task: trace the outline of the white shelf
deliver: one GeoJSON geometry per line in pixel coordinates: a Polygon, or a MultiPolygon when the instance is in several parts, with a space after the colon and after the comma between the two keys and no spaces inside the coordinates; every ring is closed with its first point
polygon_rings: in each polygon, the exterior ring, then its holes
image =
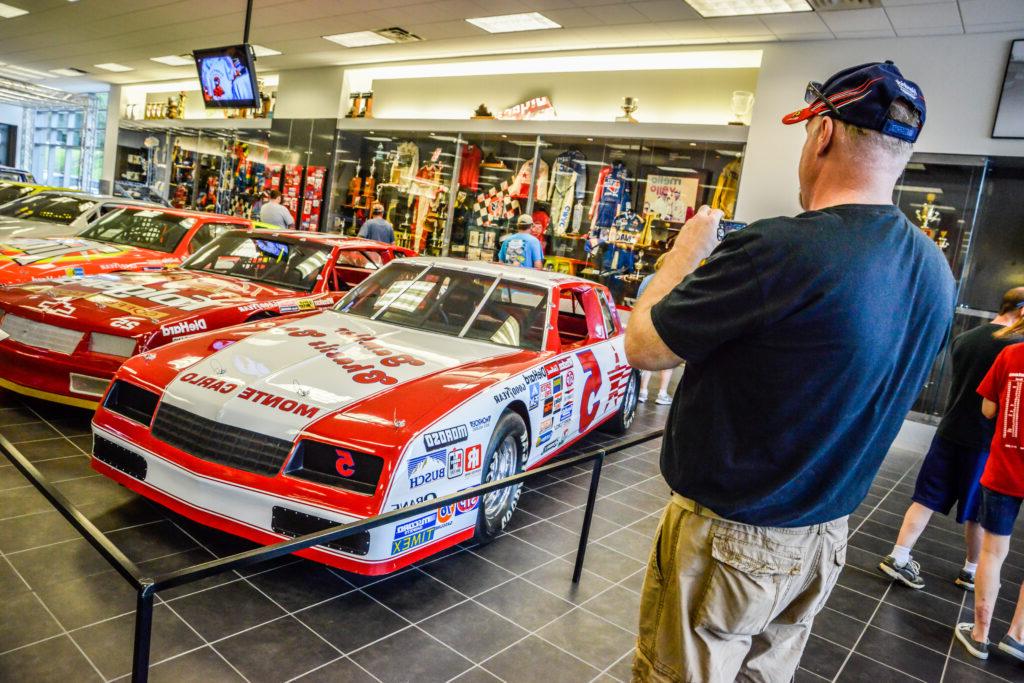
{"type": "Polygon", "coordinates": [[[518,135],[522,136],[553,135],[588,136],[598,138],[635,138],[681,140],[705,142],[745,143],[747,138],[749,127],[744,125],[713,125],[691,124],[596,122],[586,121],[517,121],[490,119],[385,119],[339,118],[336,127],[343,131],[363,132],[374,131],[497,134],[518,135]]]}
{"type": "Polygon", "coordinates": [[[168,119],[136,120],[123,118],[118,122],[121,128],[136,130],[164,130],[177,131],[200,130],[270,130],[272,119],[168,119]]]}

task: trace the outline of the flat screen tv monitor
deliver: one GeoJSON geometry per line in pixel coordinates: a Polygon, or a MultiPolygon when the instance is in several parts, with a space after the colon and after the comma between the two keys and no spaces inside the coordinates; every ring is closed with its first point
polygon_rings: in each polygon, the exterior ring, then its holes
{"type": "Polygon", "coordinates": [[[254,66],[255,59],[250,46],[246,44],[193,51],[205,106],[209,108],[258,108],[260,104],[259,91],[254,66]]]}
{"type": "Polygon", "coordinates": [[[992,138],[1024,138],[1024,40],[1017,40],[1012,42],[993,129],[992,138]]]}

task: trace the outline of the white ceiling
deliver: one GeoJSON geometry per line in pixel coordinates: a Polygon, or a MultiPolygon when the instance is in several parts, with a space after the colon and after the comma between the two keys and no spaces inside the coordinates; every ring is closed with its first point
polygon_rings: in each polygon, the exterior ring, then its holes
{"type": "MultiPolygon", "coordinates": [[[[250,42],[282,51],[283,55],[260,58],[258,69],[268,71],[315,66],[551,50],[672,45],[936,35],[1024,30],[1024,0],[882,0],[882,8],[745,17],[704,19],[682,0],[504,0],[500,3],[466,0],[427,2],[402,0],[256,0],[250,42]],[[562,29],[498,35],[491,35],[463,20],[470,17],[538,11],[560,24],[562,29]],[[422,37],[424,42],[347,49],[321,39],[322,35],[383,28],[398,26],[422,37]]],[[[246,0],[4,0],[8,4],[28,9],[30,14],[0,21],[0,62],[41,70],[74,67],[86,70],[90,78],[115,84],[192,77],[195,67],[171,67],[152,62],[149,58],[241,42],[246,0]],[[92,65],[114,61],[134,68],[124,73],[103,72],[92,65]]],[[[72,85],[75,78],[38,81],[60,87],[72,85]]]]}

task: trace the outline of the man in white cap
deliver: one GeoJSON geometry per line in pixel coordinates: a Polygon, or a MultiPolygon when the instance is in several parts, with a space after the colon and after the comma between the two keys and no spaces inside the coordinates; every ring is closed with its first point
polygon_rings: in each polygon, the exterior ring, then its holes
{"type": "Polygon", "coordinates": [[[503,238],[498,257],[500,262],[510,265],[531,268],[543,269],[544,265],[543,249],[540,242],[531,232],[533,221],[530,216],[523,214],[517,220],[518,232],[503,238]]]}

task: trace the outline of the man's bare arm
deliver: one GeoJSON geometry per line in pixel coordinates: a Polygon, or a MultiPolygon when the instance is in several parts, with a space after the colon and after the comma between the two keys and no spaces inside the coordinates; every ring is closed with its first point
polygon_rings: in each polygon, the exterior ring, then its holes
{"type": "Polygon", "coordinates": [[[987,418],[991,419],[995,417],[997,413],[997,404],[994,402],[987,399],[983,399],[981,409],[982,414],[987,418]]]}
{"type": "Polygon", "coordinates": [[[651,317],[651,308],[700,265],[718,243],[717,232],[719,222],[723,215],[722,211],[702,206],[693,218],[686,222],[672,249],[666,256],[665,261],[633,308],[627,325],[625,347],[628,362],[634,367],[646,370],[658,370],[671,368],[680,364],[683,360],[672,352],[662,340],[653,325],[651,317]]]}

